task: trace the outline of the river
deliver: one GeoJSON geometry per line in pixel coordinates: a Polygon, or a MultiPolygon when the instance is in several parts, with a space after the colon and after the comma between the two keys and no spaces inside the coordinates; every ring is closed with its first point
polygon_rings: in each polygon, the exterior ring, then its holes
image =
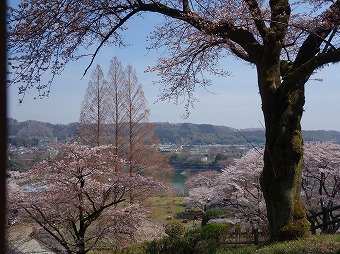
{"type": "MultiPolygon", "coordinates": [[[[204,171],[208,171],[208,170],[196,169],[195,168],[191,169],[187,169],[175,168],[173,177],[172,178],[172,184],[180,195],[185,195],[185,188],[184,184],[187,178],[191,176],[193,174],[204,171]]],[[[214,171],[216,171],[216,169],[209,169],[209,170],[214,171]]]]}

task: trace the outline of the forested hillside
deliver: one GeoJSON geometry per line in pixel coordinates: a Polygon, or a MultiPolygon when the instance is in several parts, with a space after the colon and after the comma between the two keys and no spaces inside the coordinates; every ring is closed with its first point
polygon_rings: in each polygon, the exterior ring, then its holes
{"type": "MultiPolygon", "coordinates": [[[[224,126],[219,126],[208,124],[178,123],[161,123],[157,122],[153,124],[156,129],[156,133],[160,138],[161,143],[168,143],[186,145],[198,145],[221,144],[241,145],[249,142],[255,145],[264,143],[265,139],[265,131],[262,129],[243,129],[239,130],[224,126]]],[[[8,119],[9,134],[10,140],[19,139],[42,139],[57,140],[62,142],[74,140],[77,123],[71,123],[66,125],[60,124],[54,124],[30,120],[30,121],[19,122],[14,119],[8,119]]],[[[304,140],[308,142],[313,140],[320,141],[333,140],[340,141],[340,132],[334,131],[316,130],[318,131],[303,131],[304,140]]]]}
{"type": "Polygon", "coordinates": [[[75,134],[77,123],[71,123],[66,125],[60,124],[53,124],[45,122],[34,121],[30,120],[29,121],[19,122],[17,120],[9,118],[8,121],[8,131],[9,141],[14,140],[36,139],[51,140],[56,140],[62,142],[73,140],[75,138],[75,134]]]}
{"type": "Polygon", "coordinates": [[[236,129],[224,126],[219,126],[208,124],[176,123],[178,124],[170,123],[153,123],[156,129],[158,135],[162,143],[170,143],[186,145],[198,145],[221,144],[243,144],[247,142],[242,135],[246,136],[246,138],[249,142],[256,143],[264,143],[264,131],[255,129],[251,130],[241,130],[239,131],[236,129]]]}

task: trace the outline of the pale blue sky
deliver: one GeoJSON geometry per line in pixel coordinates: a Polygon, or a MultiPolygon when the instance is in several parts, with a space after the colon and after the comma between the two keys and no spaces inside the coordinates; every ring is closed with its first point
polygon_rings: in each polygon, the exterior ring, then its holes
{"type": "MultiPolygon", "coordinates": [[[[184,105],[175,105],[171,102],[162,102],[154,103],[159,93],[159,87],[151,84],[158,78],[155,74],[143,73],[148,65],[153,65],[160,53],[146,51],[146,37],[152,29],[153,25],[142,19],[138,18],[129,22],[129,30],[125,32],[127,42],[133,44],[123,50],[115,47],[104,48],[97,57],[93,66],[99,63],[106,73],[110,59],[114,56],[118,57],[124,65],[130,64],[136,69],[139,81],[142,83],[148,104],[151,111],[150,122],[164,122],[177,123],[182,122],[203,123],[228,126],[235,128],[262,128],[263,120],[260,98],[258,93],[256,73],[254,68],[232,58],[228,59],[220,65],[232,72],[232,76],[213,80],[214,85],[210,87],[210,93],[203,89],[197,90],[196,97],[200,100],[191,111],[189,118],[185,119],[180,117],[184,112],[184,105]]],[[[68,65],[62,75],[56,78],[52,86],[50,97],[36,100],[32,99],[37,95],[33,90],[26,96],[23,104],[18,105],[19,96],[17,94],[17,88],[13,87],[8,89],[8,116],[17,119],[18,121],[35,120],[46,122],[66,124],[78,121],[80,108],[92,69],[82,79],[82,75],[90,59],[85,59],[68,65]]],[[[340,64],[327,67],[314,76],[314,78],[322,78],[323,82],[311,80],[306,86],[306,102],[302,125],[305,130],[340,130],[340,119],[339,115],[340,103],[340,92],[339,79],[340,64]]],[[[153,15],[153,21],[157,20],[157,16],[153,15]]]]}

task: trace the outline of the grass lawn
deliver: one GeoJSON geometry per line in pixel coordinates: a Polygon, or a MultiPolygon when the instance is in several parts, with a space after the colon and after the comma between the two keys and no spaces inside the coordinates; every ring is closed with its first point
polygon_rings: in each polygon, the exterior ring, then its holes
{"type": "MultiPolygon", "coordinates": [[[[182,220],[187,218],[188,222],[183,224],[188,228],[193,226],[194,215],[200,215],[200,211],[197,209],[192,209],[188,211],[185,210],[185,202],[184,197],[179,197],[175,196],[173,197],[152,197],[148,198],[147,203],[147,208],[150,212],[149,218],[152,220],[161,222],[164,224],[170,221],[184,222],[182,220]]],[[[195,223],[200,224],[200,221],[195,223]]]]}

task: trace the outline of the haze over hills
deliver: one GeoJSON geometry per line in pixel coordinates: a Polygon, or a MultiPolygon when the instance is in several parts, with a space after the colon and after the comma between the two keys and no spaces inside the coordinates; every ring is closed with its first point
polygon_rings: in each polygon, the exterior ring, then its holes
{"type": "MultiPolygon", "coordinates": [[[[178,123],[156,122],[153,124],[159,137],[161,143],[168,143],[184,145],[211,145],[215,144],[232,145],[243,145],[249,142],[256,145],[265,143],[265,131],[262,129],[243,129],[239,130],[225,126],[220,126],[208,124],[178,123]]],[[[8,127],[9,141],[14,138],[24,138],[22,139],[34,138],[48,140],[57,140],[61,142],[70,141],[75,139],[75,132],[77,127],[77,123],[63,124],[54,124],[30,120],[28,121],[20,122],[11,118],[8,121],[8,127]]],[[[303,136],[305,141],[320,141],[333,140],[340,141],[340,132],[336,131],[332,131],[318,130],[312,131],[303,131],[303,136]]]]}

